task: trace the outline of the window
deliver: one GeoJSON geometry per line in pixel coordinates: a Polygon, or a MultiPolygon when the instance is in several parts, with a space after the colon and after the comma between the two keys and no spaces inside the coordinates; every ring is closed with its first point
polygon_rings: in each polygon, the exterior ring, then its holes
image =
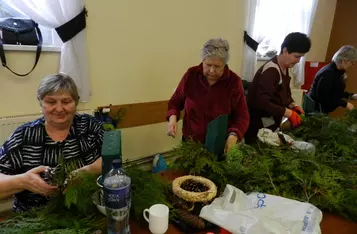
{"type": "Polygon", "coordinates": [[[279,53],[281,44],[286,35],[291,32],[307,32],[309,27],[310,18],[314,9],[315,0],[260,0],[257,5],[254,24],[253,37],[260,43],[257,52],[257,57],[261,59],[264,58],[269,58],[279,53]]]}
{"type": "MultiPolygon", "coordinates": [[[[62,42],[61,40],[54,29],[49,28],[39,25],[42,34],[44,50],[46,50],[46,47],[52,47],[56,46],[57,47],[61,46],[62,42]]],[[[14,17],[29,18],[24,15],[11,7],[6,3],[6,0],[0,0],[0,20],[10,17],[14,17]]]]}

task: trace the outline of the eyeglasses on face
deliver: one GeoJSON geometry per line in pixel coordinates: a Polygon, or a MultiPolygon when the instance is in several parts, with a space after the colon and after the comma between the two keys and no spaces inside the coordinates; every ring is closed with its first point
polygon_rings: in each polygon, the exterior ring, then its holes
{"type": "Polygon", "coordinates": [[[228,51],[228,50],[225,46],[217,47],[213,45],[209,45],[205,46],[206,49],[211,51],[215,50],[216,51],[220,51],[218,50],[223,51],[228,51]]]}

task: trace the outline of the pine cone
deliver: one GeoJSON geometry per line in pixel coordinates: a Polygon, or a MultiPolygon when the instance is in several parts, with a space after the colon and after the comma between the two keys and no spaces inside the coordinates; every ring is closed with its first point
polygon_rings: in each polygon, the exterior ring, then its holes
{"type": "Polygon", "coordinates": [[[179,208],[184,210],[191,211],[193,210],[195,206],[194,203],[190,202],[186,202],[186,201],[178,197],[173,194],[169,194],[169,200],[171,203],[175,208],[179,208]]]}
{"type": "Polygon", "coordinates": [[[187,191],[194,192],[204,192],[208,190],[208,188],[202,184],[193,180],[189,179],[182,183],[181,188],[187,191]]]}
{"type": "Polygon", "coordinates": [[[194,228],[203,229],[205,228],[205,223],[203,219],[198,216],[194,215],[187,211],[182,209],[178,209],[178,213],[181,219],[187,224],[194,228]]]}
{"type": "Polygon", "coordinates": [[[46,170],[40,174],[40,175],[45,182],[50,185],[51,185],[53,181],[55,176],[56,170],[55,168],[46,168],[46,170]]]}

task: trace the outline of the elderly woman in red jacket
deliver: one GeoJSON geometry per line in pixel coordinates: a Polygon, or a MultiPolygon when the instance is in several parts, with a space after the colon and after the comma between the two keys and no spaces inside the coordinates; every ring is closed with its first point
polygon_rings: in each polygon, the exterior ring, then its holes
{"type": "Polygon", "coordinates": [[[173,137],[177,136],[177,122],[180,116],[180,111],[184,110],[185,114],[183,121],[183,140],[190,139],[204,143],[208,124],[221,115],[229,115],[228,130],[228,137],[226,141],[225,152],[229,151],[230,148],[238,142],[242,140],[249,124],[249,115],[243,89],[242,82],[239,76],[229,69],[227,62],[229,58],[229,46],[228,41],[220,38],[215,38],[207,41],[204,46],[201,52],[202,62],[197,66],[192,67],[187,70],[170,100],[168,106],[167,119],[169,120],[167,134],[173,137]]]}

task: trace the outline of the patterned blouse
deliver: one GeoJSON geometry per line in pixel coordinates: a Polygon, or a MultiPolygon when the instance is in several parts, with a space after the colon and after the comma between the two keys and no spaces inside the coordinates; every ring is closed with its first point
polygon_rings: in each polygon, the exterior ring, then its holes
{"type": "MultiPolygon", "coordinates": [[[[64,160],[73,159],[77,164],[78,168],[93,163],[100,157],[104,130],[102,123],[97,120],[92,116],[85,114],[82,115],[76,114],[73,121],[69,134],[65,140],[61,142],[55,142],[48,136],[45,129],[43,117],[31,122],[25,124],[16,129],[12,135],[3,145],[0,149],[0,173],[10,175],[14,175],[24,173],[31,169],[41,165],[52,167],[57,166],[62,155],[64,160]]],[[[45,205],[49,199],[45,197],[26,190],[16,195],[13,208],[15,212],[21,211],[25,211],[34,207],[45,205]]]]}

